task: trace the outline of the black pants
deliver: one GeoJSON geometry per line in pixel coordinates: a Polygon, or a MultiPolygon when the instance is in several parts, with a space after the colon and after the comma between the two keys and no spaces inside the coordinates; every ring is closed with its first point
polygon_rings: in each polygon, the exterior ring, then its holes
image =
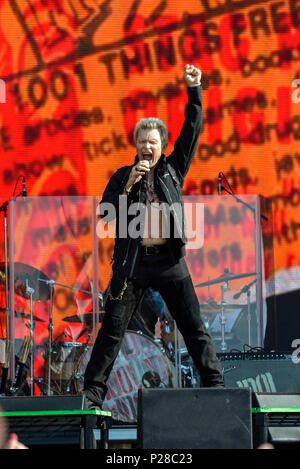
{"type": "MultiPolygon", "coordinates": [[[[103,323],[95,342],[90,359],[85,372],[84,383],[84,393],[95,403],[101,405],[104,400],[107,389],[106,383],[120,348],[122,340],[134,309],[127,305],[132,302],[132,298],[140,299],[144,289],[148,287],[158,290],[183,337],[188,351],[201,377],[202,384],[206,387],[219,386],[224,386],[224,382],[221,367],[214,350],[213,344],[200,316],[199,303],[184,258],[177,265],[171,265],[167,254],[142,256],[138,273],[135,279],[130,280],[121,300],[107,299],[103,323]]],[[[111,284],[111,292],[113,297],[117,297],[123,287],[123,279],[119,279],[115,269],[111,284]]]]}

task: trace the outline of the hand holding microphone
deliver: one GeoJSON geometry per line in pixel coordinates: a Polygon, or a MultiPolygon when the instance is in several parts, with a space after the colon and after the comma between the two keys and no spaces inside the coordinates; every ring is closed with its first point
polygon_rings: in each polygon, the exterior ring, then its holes
{"type": "Polygon", "coordinates": [[[129,191],[131,190],[132,186],[138,182],[145,176],[146,181],[147,180],[148,174],[150,171],[150,162],[147,160],[140,160],[132,169],[129,176],[126,186],[129,191]]]}

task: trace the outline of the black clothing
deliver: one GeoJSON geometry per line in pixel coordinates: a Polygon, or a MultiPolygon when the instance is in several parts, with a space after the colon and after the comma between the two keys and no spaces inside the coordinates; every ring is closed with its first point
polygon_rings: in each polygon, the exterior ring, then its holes
{"type": "MultiPolygon", "coordinates": [[[[223,386],[224,382],[220,364],[216,356],[211,339],[201,319],[199,304],[184,258],[186,239],[184,228],[184,217],[181,190],[186,175],[197,147],[198,138],[202,125],[201,87],[188,87],[188,102],[185,109],[185,120],[180,134],[175,143],[173,152],[167,159],[163,154],[156,166],[154,176],[154,189],[161,202],[173,207],[170,219],[170,237],[167,241],[167,249],[155,249],[148,253],[141,245],[141,237],[119,236],[120,221],[124,213],[124,207],[119,207],[119,196],[122,194],[130,173],[132,166],[123,167],[112,176],[104,192],[100,206],[102,215],[106,216],[104,208],[107,202],[114,205],[116,212],[116,238],[115,242],[113,272],[103,322],[94,345],[90,361],[86,369],[84,380],[84,392],[91,400],[100,405],[103,401],[107,390],[106,383],[120,348],[122,340],[134,309],[126,307],[132,298],[141,298],[146,288],[153,288],[159,292],[166,304],[170,314],[175,320],[179,330],[182,334],[187,348],[200,374],[203,386],[223,386]]],[[[137,202],[146,207],[146,186],[143,179],[139,184],[135,184],[129,196],[121,196],[122,201],[126,200],[130,204],[137,202]]],[[[140,230],[143,234],[143,216],[140,230]]],[[[128,215],[128,227],[131,220],[128,215]]]]}
{"type": "MultiPolygon", "coordinates": [[[[198,137],[202,127],[202,110],[201,99],[202,91],[201,86],[187,88],[189,99],[185,109],[185,120],[181,132],[174,145],[174,149],[170,156],[162,155],[155,168],[154,175],[154,189],[162,203],[172,206],[175,210],[171,213],[170,228],[170,237],[168,241],[169,257],[174,264],[185,255],[185,249],[186,239],[184,227],[185,222],[181,190],[183,186],[185,177],[188,171],[197,147],[198,137]]],[[[100,205],[100,214],[106,216],[107,222],[109,218],[105,212],[107,203],[114,205],[116,212],[116,235],[113,259],[117,269],[125,276],[133,277],[139,261],[141,238],[135,239],[129,236],[124,237],[120,225],[124,219],[123,214],[128,212],[128,208],[131,204],[140,202],[145,208],[146,200],[146,188],[144,183],[145,179],[134,185],[129,197],[122,197],[121,204],[119,198],[123,192],[133,165],[121,168],[111,177],[105,190],[100,205]]],[[[136,215],[128,216],[127,227],[136,215]]]]}
{"type": "MultiPolygon", "coordinates": [[[[187,349],[193,360],[200,374],[203,386],[224,386],[220,364],[215,354],[211,340],[201,319],[198,300],[190,276],[186,275],[187,271],[185,260],[181,259],[180,264],[172,265],[167,255],[143,257],[140,263],[136,280],[129,282],[122,301],[107,300],[106,311],[102,325],[94,345],[90,361],[87,367],[85,375],[85,393],[91,400],[100,405],[104,400],[107,389],[106,382],[121,345],[122,340],[132,313],[126,305],[132,296],[139,297],[144,289],[150,285],[158,291],[164,300],[170,313],[176,322],[179,330],[183,336],[187,349]]],[[[112,293],[117,294],[113,284],[112,293]]]]}

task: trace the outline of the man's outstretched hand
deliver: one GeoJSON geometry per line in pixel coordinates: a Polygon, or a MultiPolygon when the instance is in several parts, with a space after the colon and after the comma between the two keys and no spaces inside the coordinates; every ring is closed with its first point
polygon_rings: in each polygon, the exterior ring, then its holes
{"type": "Polygon", "coordinates": [[[196,85],[200,85],[201,83],[201,76],[202,74],[200,70],[193,65],[187,64],[184,69],[184,78],[186,82],[187,86],[196,85]]]}

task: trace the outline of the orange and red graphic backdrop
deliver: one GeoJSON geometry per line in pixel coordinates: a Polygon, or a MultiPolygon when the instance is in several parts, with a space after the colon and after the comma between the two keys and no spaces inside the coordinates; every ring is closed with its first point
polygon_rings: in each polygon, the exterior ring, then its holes
{"type": "MultiPolygon", "coordinates": [[[[21,191],[19,175],[26,178],[27,196],[100,196],[110,176],[119,166],[132,163],[135,153],[132,135],[135,122],[142,117],[155,115],[165,121],[169,130],[169,145],[166,153],[170,152],[182,124],[186,93],[182,76],[185,63],[192,63],[202,70],[204,124],[197,151],[184,185],[184,195],[218,195],[218,173],[223,172],[235,194],[260,194],[273,200],[275,274],[281,279],[276,285],[278,292],[297,288],[300,283],[300,212],[300,104],[295,80],[300,76],[300,0],[191,0],[187,2],[162,0],[131,0],[127,2],[115,0],[0,0],[0,77],[6,85],[6,102],[0,104],[0,174],[2,203],[21,191]]],[[[100,289],[104,288],[109,277],[109,260],[111,256],[111,243],[101,251],[100,261],[107,266],[100,289]]]]}

